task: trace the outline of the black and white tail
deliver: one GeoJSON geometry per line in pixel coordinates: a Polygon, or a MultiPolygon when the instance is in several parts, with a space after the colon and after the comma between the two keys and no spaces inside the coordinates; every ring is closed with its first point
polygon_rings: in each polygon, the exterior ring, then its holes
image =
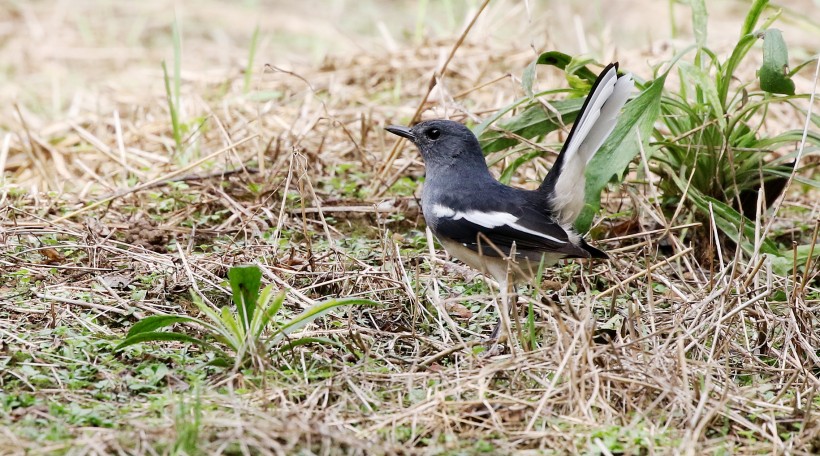
{"type": "Polygon", "coordinates": [[[587,97],[564,145],[552,168],[538,190],[546,193],[550,208],[560,224],[571,225],[583,209],[585,194],[585,169],[588,163],[614,129],[621,110],[635,87],[630,74],[617,76],[618,63],[611,63],[600,74],[587,97]]]}

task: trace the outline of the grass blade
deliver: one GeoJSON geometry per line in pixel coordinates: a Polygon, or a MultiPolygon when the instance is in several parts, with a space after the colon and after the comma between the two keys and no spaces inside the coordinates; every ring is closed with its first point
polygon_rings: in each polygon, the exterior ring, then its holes
{"type": "Polygon", "coordinates": [[[163,77],[170,117],[171,117],[172,130],[177,152],[181,151],[182,147],[182,133],[179,120],[178,105],[178,99],[175,99],[174,94],[172,91],[170,79],[165,61],[164,60],[161,64],[163,72],[163,77]]]}
{"type": "Polygon", "coordinates": [[[249,91],[252,78],[255,58],[258,42],[260,28],[258,23],[255,28],[251,39],[248,60],[243,80],[243,93],[247,94],[249,91]]]}
{"type": "Polygon", "coordinates": [[[333,309],[337,307],[353,305],[363,305],[374,306],[379,304],[370,300],[353,298],[348,299],[330,300],[319,303],[304,311],[280,327],[276,335],[272,340],[272,343],[291,333],[305,326],[316,319],[323,316],[333,309]]]}
{"type": "Polygon", "coordinates": [[[192,344],[200,346],[209,351],[212,351],[222,356],[226,354],[220,349],[200,339],[180,333],[160,331],[161,332],[144,332],[128,337],[122,342],[114,348],[115,353],[129,346],[144,342],[153,342],[172,341],[192,344]]]}
{"type": "Polygon", "coordinates": [[[153,316],[145,317],[133,325],[127,333],[126,338],[145,332],[152,332],[160,328],[168,326],[180,322],[193,322],[201,324],[205,323],[195,318],[181,315],[155,315],[153,316]]]}

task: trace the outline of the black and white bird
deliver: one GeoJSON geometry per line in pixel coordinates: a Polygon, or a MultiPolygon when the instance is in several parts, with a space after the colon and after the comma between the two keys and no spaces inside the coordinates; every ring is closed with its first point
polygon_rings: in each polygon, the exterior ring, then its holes
{"type": "MultiPolygon", "coordinates": [[[[508,285],[531,280],[542,261],[546,267],[564,258],[608,258],[605,253],[589,245],[572,227],[583,208],[585,197],[585,170],[588,163],[614,129],[620,112],[633,90],[634,84],[630,75],[618,76],[616,62],[605,67],[594,84],[555,163],[537,190],[527,190],[511,187],[498,182],[490,173],[477,138],[466,126],[449,120],[428,120],[412,127],[388,126],[387,131],[412,141],[420,150],[426,169],[421,201],[424,218],[432,232],[450,254],[472,267],[493,277],[502,287],[502,299],[506,300],[508,285]]],[[[501,309],[499,314],[503,319],[507,309],[501,309]]]]}

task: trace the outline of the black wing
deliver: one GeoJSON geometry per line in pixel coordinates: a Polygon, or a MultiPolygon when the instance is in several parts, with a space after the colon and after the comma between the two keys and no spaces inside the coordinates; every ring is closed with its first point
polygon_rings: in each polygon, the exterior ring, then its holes
{"type": "Polygon", "coordinates": [[[551,219],[548,213],[538,209],[525,195],[525,191],[505,187],[509,190],[503,193],[504,198],[499,198],[494,201],[488,200],[472,201],[468,207],[463,200],[452,200],[444,198],[426,210],[431,213],[425,215],[435,235],[458,242],[468,248],[488,256],[507,256],[515,243],[516,256],[538,261],[544,253],[560,254],[566,257],[591,257],[590,252],[582,247],[584,243],[577,238],[580,245],[575,244],[565,229],[551,219]]]}

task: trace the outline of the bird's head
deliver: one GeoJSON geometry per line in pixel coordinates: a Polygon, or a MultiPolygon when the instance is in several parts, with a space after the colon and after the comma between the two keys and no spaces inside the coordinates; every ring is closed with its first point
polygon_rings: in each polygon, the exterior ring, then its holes
{"type": "Polygon", "coordinates": [[[428,172],[439,168],[456,167],[462,169],[470,167],[486,170],[486,164],[478,141],[474,134],[464,125],[450,120],[429,120],[417,124],[410,128],[402,126],[392,126],[386,127],[387,131],[410,140],[418,147],[427,168],[428,172]]]}

